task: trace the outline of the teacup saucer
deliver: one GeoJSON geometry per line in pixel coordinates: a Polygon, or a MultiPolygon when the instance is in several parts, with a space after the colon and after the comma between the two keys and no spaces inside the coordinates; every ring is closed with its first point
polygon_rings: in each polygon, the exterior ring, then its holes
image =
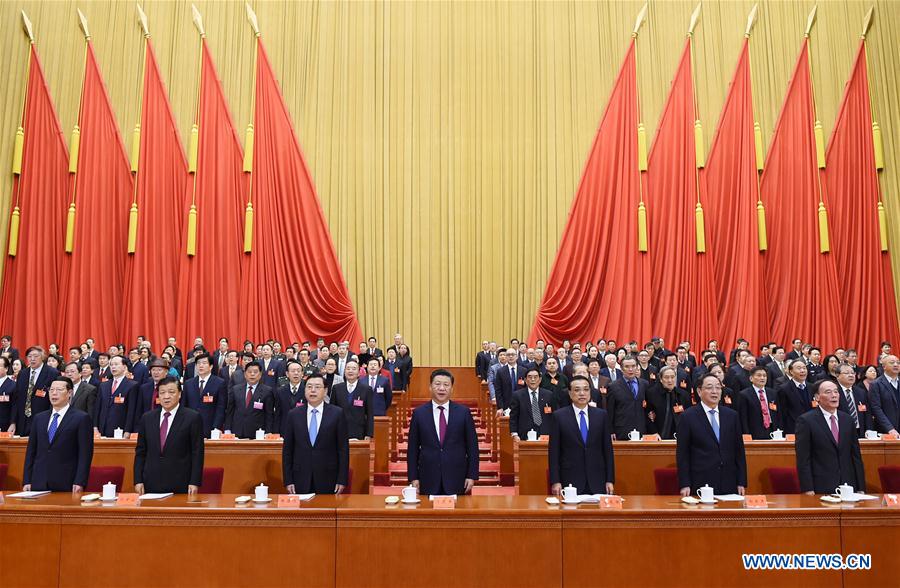
{"type": "Polygon", "coordinates": [[[577,499],[571,500],[565,500],[565,499],[561,501],[563,504],[574,505],[580,504],[581,500],[577,499]]]}
{"type": "Polygon", "coordinates": [[[269,498],[261,499],[253,498],[252,501],[259,504],[271,502],[273,498],[269,498]]]}
{"type": "Polygon", "coordinates": [[[421,502],[421,499],[417,498],[416,499],[410,500],[403,499],[400,501],[404,504],[417,504],[421,502]]]}
{"type": "Polygon", "coordinates": [[[118,497],[117,496],[111,497],[102,497],[102,496],[98,499],[103,502],[112,502],[116,501],[118,497]]]}

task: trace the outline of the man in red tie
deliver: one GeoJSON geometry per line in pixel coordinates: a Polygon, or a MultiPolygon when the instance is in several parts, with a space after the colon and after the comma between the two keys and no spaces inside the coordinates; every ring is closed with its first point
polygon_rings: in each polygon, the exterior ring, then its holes
{"type": "Polygon", "coordinates": [[[858,492],[864,492],[866,488],[864,468],[855,424],[849,414],[838,410],[840,396],[837,385],[832,380],[824,380],[819,384],[814,397],[819,406],[801,415],[797,420],[795,447],[797,468],[802,492],[809,494],[832,494],[839,485],[848,484],[858,492]]]}
{"type": "Polygon", "coordinates": [[[253,439],[256,435],[256,431],[261,429],[267,432],[277,432],[275,421],[275,397],[271,388],[261,382],[262,376],[262,366],[258,363],[252,360],[244,368],[245,383],[233,386],[227,399],[225,425],[226,433],[234,433],[238,438],[253,439]]]}
{"type": "Polygon", "coordinates": [[[135,450],[134,469],[135,490],[139,495],[145,492],[158,493],[166,492],[196,494],[202,482],[204,454],[204,439],[202,418],[198,412],[189,408],[180,406],[181,394],[181,384],[173,377],[165,377],[159,382],[158,391],[159,406],[145,413],[138,421],[135,432],[139,434],[135,450]]]}

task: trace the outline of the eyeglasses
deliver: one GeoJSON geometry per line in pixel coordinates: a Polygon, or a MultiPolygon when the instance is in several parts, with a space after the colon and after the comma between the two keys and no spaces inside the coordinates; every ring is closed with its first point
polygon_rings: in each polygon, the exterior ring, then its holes
{"type": "Polygon", "coordinates": [[[721,390],[724,388],[720,385],[703,385],[702,387],[701,385],[701,389],[710,390],[721,390]]]}

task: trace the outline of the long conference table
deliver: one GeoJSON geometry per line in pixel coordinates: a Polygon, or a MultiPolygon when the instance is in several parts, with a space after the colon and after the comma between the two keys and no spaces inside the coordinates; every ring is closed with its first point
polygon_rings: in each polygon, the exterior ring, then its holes
{"type": "Polygon", "coordinates": [[[384,497],[371,495],[317,496],[299,506],[277,507],[277,503],[236,505],[233,494],[168,497],[131,506],[103,503],[81,503],[77,495],[58,493],[31,500],[5,498],[0,506],[0,586],[106,586],[129,587],[168,586],[312,586],[335,587],[366,586],[543,586],[898,586],[900,559],[896,554],[900,509],[884,507],[880,501],[829,505],[812,496],[769,495],[767,508],[753,509],[731,501],[710,505],[685,505],[675,497],[625,496],[622,509],[603,509],[595,505],[548,505],[541,496],[460,496],[454,509],[438,510],[427,498],[417,505],[386,505],[384,497]],[[833,554],[871,554],[871,570],[815,570],[745,571],[741,556],[746,553],[833,554]]]}

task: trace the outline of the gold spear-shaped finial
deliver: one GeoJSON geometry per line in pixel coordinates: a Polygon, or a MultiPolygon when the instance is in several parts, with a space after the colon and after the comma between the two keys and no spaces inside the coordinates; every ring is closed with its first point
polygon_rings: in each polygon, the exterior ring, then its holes
{"type": "Polygon", "coordinates": [[[149,38],[150,36],[148,25],[147,17],[140,5],[141,4],[136,4],[136,8],[138,15],[138,19],[143,32],[144,38],[149,38]]]}
{"type": "Polygon", "coordinates": [[[21,15],[24,29],[28,37],[31,44],[34,44],[35,42],[33,31],[33,27],[31,22],[24,10],[22,10],[21,15]]]}
{"type": "Polygon", "coordinates": [[[199,33],[201,37],[205,37],[205,30],[203,24],[202,17],[199,11],[193,3],[191,6],[192,12],[192,18],[193,22],[199,33]]]}
{"type": "Polygon", "coordinates": [[[79,18],[80,26],[84,34],[85,40],[90,40],[91,36],[88,27],[87,20],[84,14],[77,8],[77,13],[79,18]]]}
{"type": "Polygon", "coordinates": [[[256,36],[259,37],[260,33],[257,16],[251,7],[249,3],[245,3],[247,16],[249,22],[256,36]]]}
{"type": "Polygon", "coordinates": [[[807,22],[806,30],[805,31],[804,36],[808,37],[814,24],[816,19],[817,9],[817,5],[814,6],[808,17],[807,22]]]}
{"type": "Polygon", "coordinates": [[[745,37],[750,37],[751,32],[757,20],[758,4],[755,4],[750,13],[748,17],[746,28],[744,33],[745,37]]]}
{"type": "Polygon", "coordinates": [[[633,29],[632,36],[637,36],[641,27],[646,19],[648,8],[648,3],[645,3],[638,15],[633,29]]]}
{"type": "Polygon", "coordinates": [[[693,35],[694,30],[699,20],[701,9],[702,3],[698,3],[698,4],[691,16],[688,33],[689,36],[693,35]]]}

